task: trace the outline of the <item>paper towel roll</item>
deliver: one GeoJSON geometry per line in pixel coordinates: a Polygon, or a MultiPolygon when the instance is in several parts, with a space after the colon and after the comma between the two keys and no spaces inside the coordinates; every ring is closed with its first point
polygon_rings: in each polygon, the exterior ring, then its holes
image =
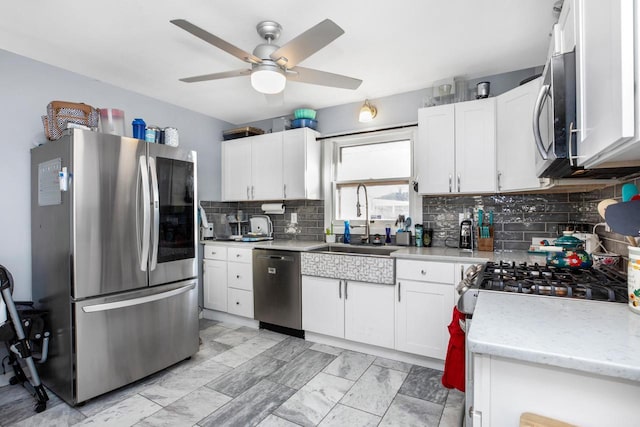
{"type": "Polygon", "coordinates": [[[267,214],[284,214],[285,210],[285,205],[281,203],[269,203],[265,204],[262,204],[261,209],[267,214]]]}

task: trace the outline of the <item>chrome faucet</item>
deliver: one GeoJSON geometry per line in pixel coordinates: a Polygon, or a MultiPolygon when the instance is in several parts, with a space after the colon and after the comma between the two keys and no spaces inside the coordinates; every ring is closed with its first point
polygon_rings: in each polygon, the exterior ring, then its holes
{"type": "Polygon", "coordinates": [[[356,207],[357,209],[357,217],[361,217],[362,213],[361,212],[361,206],[359,198],[359,194],[361,186],[364,190],[365,200],[365,236],[362,240],[362,243],[369,243],[370,233],[370,228],[368,210],[368,199],[367,190],[365,185],[361,183],[358,186],[356,191],[357,201],[356,207]]]}

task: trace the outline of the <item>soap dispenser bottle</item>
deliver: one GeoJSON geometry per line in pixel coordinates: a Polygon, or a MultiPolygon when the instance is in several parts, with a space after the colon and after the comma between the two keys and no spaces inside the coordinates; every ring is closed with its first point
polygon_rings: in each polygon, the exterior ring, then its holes
{"type": "Polygon", "coordinates": [[[350,229],[350,223],[347,219],[345,222],[344,220],[344,235],[343,242],[346,243],[350,243],[351,238],[350,229]]]}

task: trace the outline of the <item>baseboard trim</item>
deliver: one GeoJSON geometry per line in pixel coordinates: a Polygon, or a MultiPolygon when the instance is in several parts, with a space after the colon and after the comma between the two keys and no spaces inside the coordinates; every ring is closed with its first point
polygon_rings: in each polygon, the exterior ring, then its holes
{"type": "Polygon", "coordinates": [[[390,349],[347,340],[306,331],[305,336],[306,340],[318,343],[365,353],[381,357],[399,361],[409,363],[442,371],[444,370],[444,361],[390,349]]]}
{"type": "Polygon", "coordinates": [[[210,310],[205,308],[202,313],[204,319],[214,320],[227,323],[236,324],[247,327],[255,329],[259,329],[259,322],[253,319],[240,316],[224,312],[214,310],[210,310]]]}

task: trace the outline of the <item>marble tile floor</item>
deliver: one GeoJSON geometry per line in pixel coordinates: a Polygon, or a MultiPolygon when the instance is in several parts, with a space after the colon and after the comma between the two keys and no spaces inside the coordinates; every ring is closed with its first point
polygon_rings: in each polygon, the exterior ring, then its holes
{"type": "Polygon", "coordinates": [[[34,399],[22,386],[0,386],[0,426],[68,426],[72,425],[145,426],[257,426],[263,427],[290,426],[460,426],[463,414],[464,394],[441,386],[441,372],[431,369],[310,342],[265,330],[258,330],[207,320],[200,320],[201,348],[196,355],[163,371],[75,407],[68,406],[51,392],[47,410],[37,415],[33,410],[34,399]]]}

